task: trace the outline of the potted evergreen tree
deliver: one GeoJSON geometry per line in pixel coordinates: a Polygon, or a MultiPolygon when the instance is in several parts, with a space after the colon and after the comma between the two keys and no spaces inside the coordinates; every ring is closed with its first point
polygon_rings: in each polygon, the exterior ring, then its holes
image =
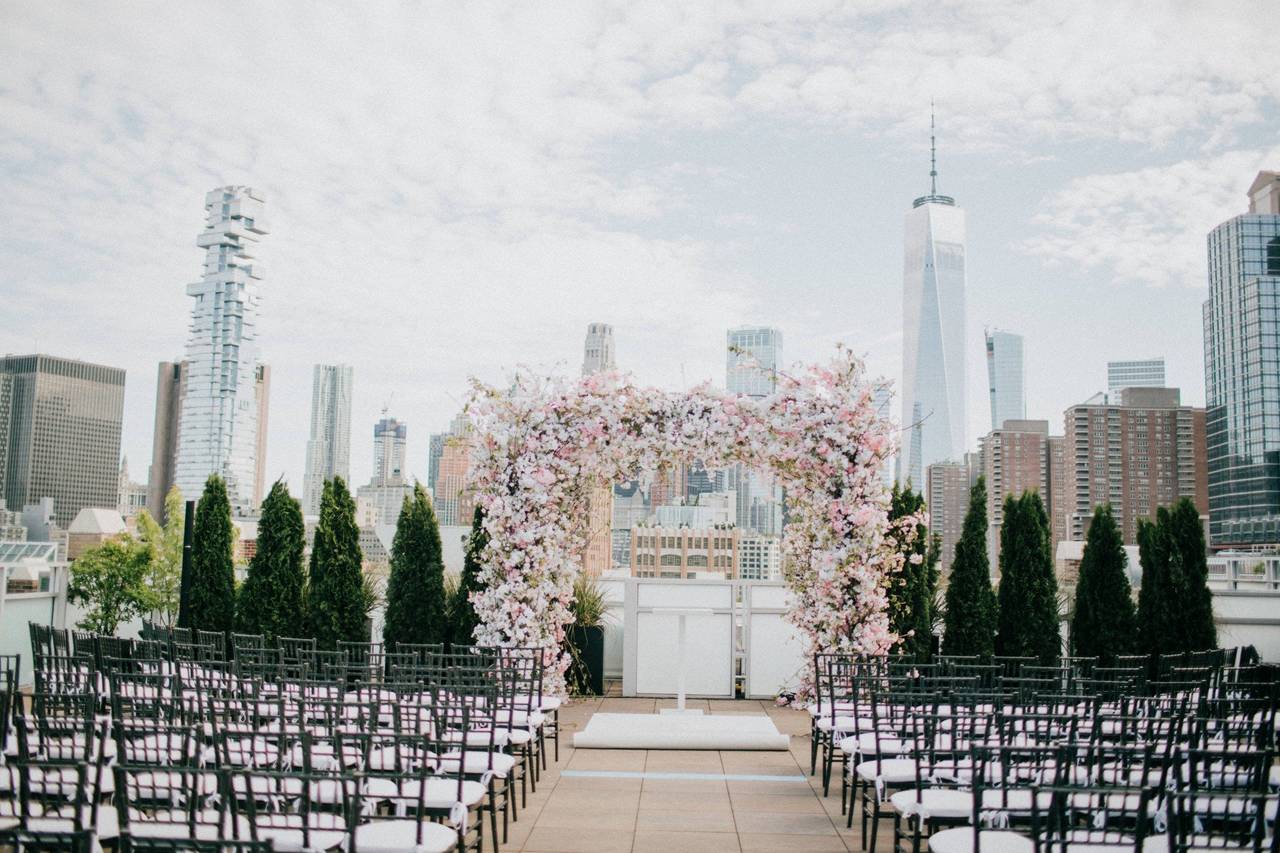
{"type": "Polygon", "coordinates": [[[595,578],[585,574],[579,574],[574,583],[574,598],[572,606],[574,621],[569,627],[566,639],[566,647],[572,659],[567,675],[570,692],[578,695],[604,695],[604,628],[608,613],[604,592],[595,578]]]}

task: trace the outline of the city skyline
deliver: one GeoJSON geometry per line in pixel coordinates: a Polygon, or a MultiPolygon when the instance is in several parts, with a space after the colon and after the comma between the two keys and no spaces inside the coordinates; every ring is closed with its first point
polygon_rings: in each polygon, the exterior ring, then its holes
{"type": "MultiPolygon", "coordinates": [[[[323,359],[351,363],[362,376],[351,417],[365,425],[394,391],[397,413],[424,439],[410,448],[409,475],[426,480],[426,436],[442,431],[461,406],[469,374],[493,381],[521,362],[576,374],[585,323],[612,324],[621,362],[643,382],[674,388],[721,378],[723,330],[752,322],[784,331],[788,362],[822,360],[840,340],[867,356],[871,372],[900,382],[901,212],[928,179],[928,98],[936,96],[944,191],[961,198],[968,213],[967,432],[970,447],[988,423],[981,328],[1015,328],[1027,338],[1027,417],[1051,419],[1102,388],[1106,361],[1161,352],[1186,404],[1204,405],[1200,303],[1206,298],[1205,235],[1242,210],[1242,187],[1280,159],[1274,137],[1280,64],[1245,5],[1143,15],[1099,6],[1105,33],[1054,7],[935,14],[925,5],[862,15],[802,11],[769,21],[729,9],[684,21],[655,7],[645,16],[573,8],[553,27],[535,19],[475,20],[499,47],[480,73],[448,43],[462,41],[450,24],[403,15],[352,21],[327,13],[294,30],[285,12],[195,24],[166,13],[79,20],[69,5],[17,3],[0,34],[11,60],[0,73],[7,192],[0,205],[13,237],[0,251],[8,308],[0,319],[0,352],[42,352],[126,369],[123,449],[138,470],[151,455],[156,366],[182,352],[189,307],[194,209],[213,186],[252,185],[272,201],[259,341],[273,376],[266,475],[302,494],[311,365],[323,359]],[[367,67],[323,69],[292,62],[302,51],[388,42],[367,67]],[[409,85],[423,75],[466,82],[456,98],[409,85]],[[318,85],[334,91],[300,123],[290,109],[318,85]],[[1124,49],[1081,49],[1122,35],[1124,49]],[[584,95],[576,82],[590,75],[601,87],[584,95]],[[1053,41],[1050,58],[1023,48],[1053,41]],[[1022,81],[1012,92],[987,75],[1022,81]],[[404,141],[429,138],[428,154],[404,141]],[[892,41],[898,60],[876,47],[892,41]]],[[[361,427],[351,449],[353,483],[369,479],[370,435],[361,427]]]]}

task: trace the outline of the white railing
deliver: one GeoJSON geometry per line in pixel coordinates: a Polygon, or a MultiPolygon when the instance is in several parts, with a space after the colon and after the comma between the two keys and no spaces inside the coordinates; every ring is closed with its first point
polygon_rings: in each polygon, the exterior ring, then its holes
{"type": "Polygon", "coordinates": [[[678,617],[665,611],[673,608],[705,610],[704,614],[687,616],[685,667],[688,695],[709,698],[770,698],[794,688],[806,663],[798,632],[785,618],[791,594],[781,582],[618,578],[600,580],[609,602],[610,619],[606,629],[606,678],[616,678],[620,671],[624,696],[668,696],[676,693],[679,674],[678,617]]]}

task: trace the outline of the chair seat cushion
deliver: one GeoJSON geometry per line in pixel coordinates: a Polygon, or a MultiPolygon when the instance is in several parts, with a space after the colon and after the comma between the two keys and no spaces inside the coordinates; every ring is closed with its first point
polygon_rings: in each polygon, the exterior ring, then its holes
{"type": "Polygon", "coordinates": [[[890,802],[896,811],[904,816],[919,816],[925,819],[960,819],[972,817],[973,796],[971,792],[948,788],[928,788],[916,792],[915,788],[894,793],[890,798],[890,802]]]}
{"type": "Polygon", "coordinates": [[[355,832],[356,848],[363,853],[403,853],[410,850],[416,853],[447,853],[458,845],[457,833],[438,823],[413,820],[379,820],[358,827],[355,832]]]}
{"type": "MultiPolygon", "coordinates": [[[[1000,830],[983,830],[979,844],[982,853],[1034,853],[1035,845],[1031,839],[1017,832],[1000,830]]],[[[967,826],[943,830],[930,835],[928,840],[931,853],[971,853],[974,849],[974,831],[972,827],[967,826]]]]}
{"type": "Polygon", "coordinates": [[[903,784],[916,781],[916,762],[911,759],[886,759],[878,762],[874,761],[864,761],[856,766],[854,772],[857,777],[865,781],[889,784],[903,784]]]}

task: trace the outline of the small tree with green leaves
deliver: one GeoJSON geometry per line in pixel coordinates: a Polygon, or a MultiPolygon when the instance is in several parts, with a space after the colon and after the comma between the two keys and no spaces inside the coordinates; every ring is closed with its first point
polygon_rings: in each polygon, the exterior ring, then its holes
{"type": "Polygon", "coordinates": [[[307,626],[304,608],[305,573],[304,569],[305,527],[300,503],[290,495],[286,484],[282,481],[276,481],[263,503],[258,528],[256,551],[249,564],[245,580],[239,596],[238,627],[242,632],[262,634],[270,640],[283,636],[295,637],[305,633],[307,626]]]}
{"type": "Polygon", "coordinates": [[[470,646],[474,641],[474,632],[479,623],[471,596],[484,588],[480,578],[483,562],[483,555],[490,539],[483,525],[484,517],[482,509],[478,506],[474,510],[472,528],[465,547],[464,562],[452,610],[453,614],[452,637],[454,645],[461,647],[470,646]]]}
{"type": "Polygon", "coordinates": [[[365,641],[369,640],[365,614],[367,595],[363,584],[362,555],[359,545],[359,529],[355,520],[355,503],[342,477],[335,477],[325,484],[321,500],[320,513],[312,549],[307,607],[312,632],[321,648],[334,649],[338,640],[365,641]]]}
{"type": "Polygon", "coordinates": [[[447,617],[441,537],[437,520],[429,498],[420,484],[415,484],[413,494],[404,499],[391,549],[391,564],[386,596],[386,608],[383,637],[387,650],[392,652],[399,643],[443,643],[450,639],[447,617]]]}
{"type": "Polygon", "coordinates": [[[1136,618],[1127,569],[1127,560],[1122,537],[1109,504],[1096,507],[1088,530],[1077,583],[1071,628],[1071,648],[1074,655],[1097,657],[1104,665],[1113,662],[1116,656],[1131,653],[1136,643],[1136,618]]]}
{"type": "Polygon", "coordinates": [[[930,547],[928,528],[922,523],[910,529],[901,528],[894,523],[925,511],[924,495],[912,491],[910,484],[900,488],[895,484],[892,491],[889,517],[891,524],[889,536],[894,540],[896,550],[903,555],[903,564],[889,579],[889,612],[891,629],[899,636],[898,651],[920,662],[928,661],[932,650],[932,615],[933,585],[930,580],[936,581],[936,568],[930,564],[931,557],[936,563],[937,552],[930,547]]]}
{"type": "Polygon", "coordinates": [[[991,585],[986,539],[987,528],[986,515],[987,494],[984,479],[980,477],[970,491],[970,501],[951,567],[945,597],[945,616],[942,649],[946,655],[989,657],[993,654],[997,621],[997,601],[991,585]]]}
{"type": "Polygon", "coordinates": [[[1217,647],[1217,637],[1212,610],[1212,595],[1207,585],[1207,555],[1203,531],[1198,511],[1189,499],[1183,497],[1171,507],[1158,509],[1156,524],[1139,524],[1139,548],[1144,571],[1139,603],[1139,634],[1144,650],[1153,654],[1162,654],[1203,650],[1217,647]]]}
{"type": "Polygon", "coordinates": [[[1001,528],[1000,581],[998,593],[999,611],[997,650],[1001,655],[1034,657],[1043,665],[1051,665],[1059,657],[1061,649],[1057,585],[1052,554],[1048,517],[1038,492],[1027,491],[1020,498],[1006,498],[1001,528]]]}
{"type": "Polygon", "coordinates": [[[179,614],[183,542],[185,517],[185,507],[181,491],[174,485],[164,499],[164,525],[162,527],[145,508],[140,512],[137,520],[139,537],[151,548],[153,555],[147,578],[152,604],[152,611],[162,625],[169,627],[174,625],[179,614]]]}
{"type": "Polygon", "coordinates": [[[235,589],[233,559],[234,532],[225,481],[215,473],[209,478],[195,512],[191,566],[192,576],[189,583],[187,626],[196,629],[228,633],[234,628],[235,606],[235,589]]]}
{"type": "Polygon", "coordinates": [[[87,610],[78,624],[82,629],[105,635],[113,635],[120,624],[148,612],[153,603],[147,581],[153,556],[149,545],[127,534],[120,534],[81,554],[71,565],[67,597],[74,603],[87,605],[87,610]]]}

